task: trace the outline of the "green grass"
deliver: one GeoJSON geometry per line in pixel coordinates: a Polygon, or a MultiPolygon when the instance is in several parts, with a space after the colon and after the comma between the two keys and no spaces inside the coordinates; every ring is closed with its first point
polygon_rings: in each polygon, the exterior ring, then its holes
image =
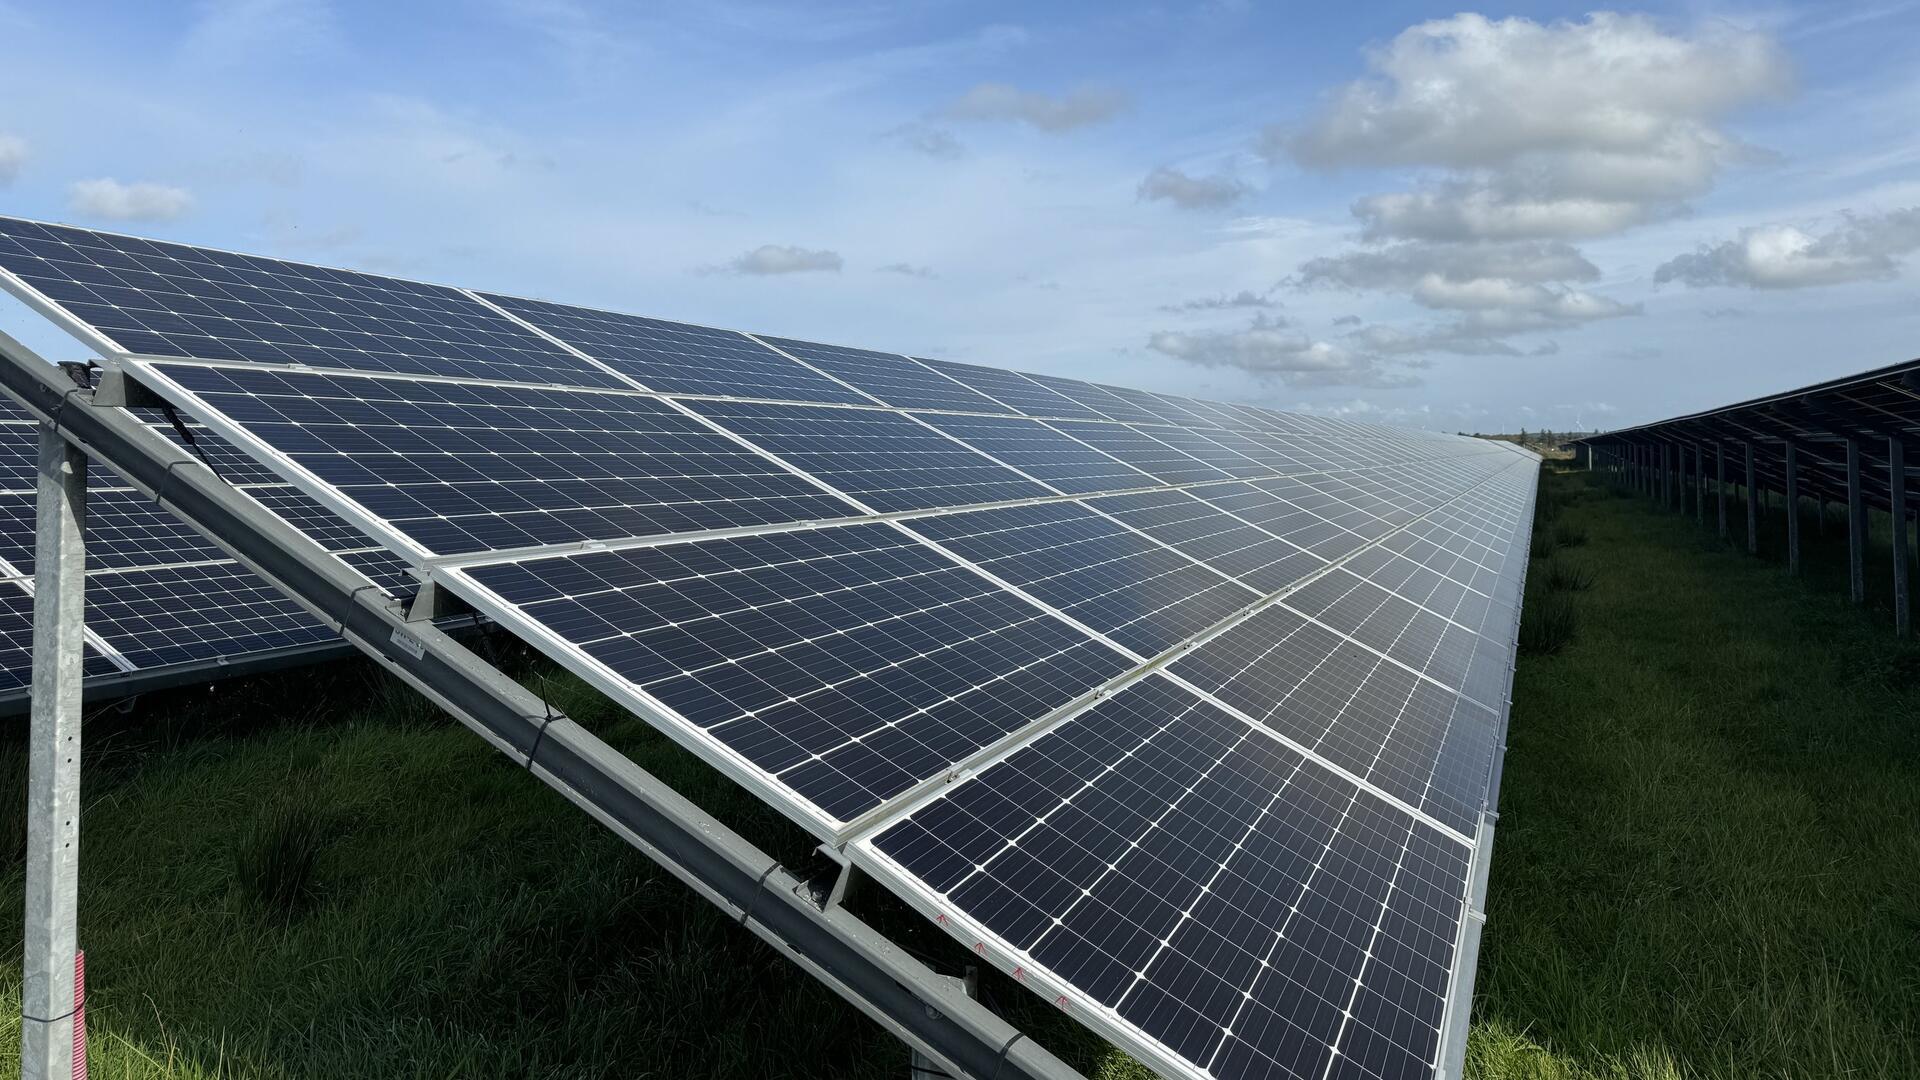
{"type": "Polygon", "coordinates": [[[1557,654],[1526,659],[1518,665],[1468,1073],[1481,1079],[1920,1077],[1920,653],[1893,640],[1882,623],[1845,602],[1841,543],[1809,544],[1807,582],[1732,550],[1686,519],[1591,485],[1584,473],[1545,477],[1541,528],[1580,530],[1585,546],[1553,557],[1597,570],[1589,590],[1550,594],[1553,571],[1530,573],[1527,618],[1542,601],[1572,598],[1579,631],[1557,654]]]}
{"type": "MultiPolygon", "coordinates": [[[[150,697],[127,716],[103,712],[87,725],[81,938],[88,951],[93,1075],[109,1078],[903,1076],[904,1049],[587,817],[406,690],[356,662],[150,697]]],[[[1470,1061],[1473,1077],[1494,1078],[1897,1077],[1920,1075],[1920,661],[1827,585],[1822,561],[1804,585],[1703,535],[1690,523],[1568,476],[1547,478],[1528,605],[1566,603],[1574,630],[1555,652],[1520,663],[1470,1061]]],[[[770,810],[577,682],[510,654],[522,676],[563,710],[792,866],[808,861],[812,842],[770,810]]],[[[1014,1021],[1091,1075],[1111,1080],[1145,1073],[1006,980],[987,972],[986,991],[1014,1021]]],[[[868,889],[859,910],[945,971],[965,962],[945,936],[868,889]]],[[[18,815],[0,815],[0,926],[20,925],[18,815]]],[[[0,734],[0,806],[23,799],[24,747],[19,724],[0,734]]],[[[0,955],[0,1016],[18,1015],[18,949],[0,955]]],[[[18,1027],[0,1019],[0,1076],[17,1060],[18,1027]]]]}

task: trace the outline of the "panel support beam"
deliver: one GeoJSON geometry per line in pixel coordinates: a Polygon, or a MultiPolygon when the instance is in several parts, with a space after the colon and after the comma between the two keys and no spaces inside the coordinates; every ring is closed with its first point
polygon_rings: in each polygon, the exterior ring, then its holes
{"type": "Polygon", "coordinates": [[[1787,557],[1789,573],[1797,577],[1800,572],[1800,511],[1798,487],[1798,452],[1796,447],[1790,443],[1785,446],[1785,499],[1787,511],[1787,557]]]}
{"type": "Polygon", "coordinates": [[[79,851],[81,712],[84,657],[84,528],[87,474],[87,457],[48,425],[39,434],[37,466],[36,563],[32,644],[21,1046],[23,1080],[69,1080],[84,1070],[85,1036],[74,1029],[80,1005],[76,990],[78,861],[79,851]]]}
{"type": "Polygon", "coordinates": [[[1695,511],[1696,521],[1699,526],[1704,527],[1705,521],[1705,507],[1707,484],[1704,451],[1703,444],[1695,443],[1694,448],[1695,476],[1695,511]]]}
{"type": "Polygon", "coordinates": [[[1908,574],[1909,525],[1906,504],[1906,480],[1904,443],[1898,434],[1888,438],[1890,516],[1892,527],[1894,611],[1896,634],[1903,637],[1910,635],[1910,596],[1908,574]]]}
{"type": "Polygon", "coordinates": [[[1859,440],[1849,437],[1846,441],[1846,468],[1849,559],[1851,600],[1857,605],[1865,602],[1864,554],[1866,537],[1865,532],[1867,523],[1861,484],[1861,460],[1859,440]]]}

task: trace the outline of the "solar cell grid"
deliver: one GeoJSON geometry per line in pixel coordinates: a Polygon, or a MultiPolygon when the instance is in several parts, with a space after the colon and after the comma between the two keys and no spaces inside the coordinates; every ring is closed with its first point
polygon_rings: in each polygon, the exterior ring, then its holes
{"type": "Polygon", "coordinates": [[[1164,419],[1158,415],[1115,395],[1099,385],[1072,379],[1029,373],[1028,377],[1107,418],[1117,421],[1153,424],[1164,424],[1164,419]]]}
{"type": "MultiPolygon", "coordinates": [[[[225,560],[226,553],[172,516],[156,507],[148,498],[126,488],[102,488],[89,491],[85,525],[86,563],[90,571],[183,562],[225,560]]],[[[23,575],[31,575],[35,568],[35,494],[28,492],[0,494],[0,559],[12,564],[23,575]]]]}
{"type": "MultiPolygon", "coordinates": [[[[31,677],[33,598],[18,579],[0,580],[0,694],[23,690],[30,685],[31,677]]],[[[119,670],[115,664],[100,654],[89,643],[84,650],[83,677],[92,678],[119,670]]]]}
{"type": "Polygon", "coordinates": [[[381,521],[401,540],[431,554],[454,554],[583,540],[599,540],[852,515],[852,507],[656,399],[633,394],[562,390],[159,363],[154,369],[381,521]]]}
{"type": "Polygon", "coordinates": [[[1325,565],[1324,559],[1193,496],[1209,488],[1195,488],[1191,492],[1165,491],[1092,499],[1088,505],[1240,581],[1264,595],[1286,587],[1325,565]]]}
{"type": "Polygon", "coordinates": [[[1023,418],[975,416],[926,413],[914,415],[921,421],[1063,493],[1074,494],[1156,487],[1159,481],[1038,421],[1023,418]]]}
{"type": "Polygon", "coordinates": [[[87,577],[87,626],[138,668],[202,661],[266,650],[335,640],[337,636],[271,586],[236,563],[138,569],[87,577]]]}
{"type": "Polygon", "coordinates": [[[0,266],[129,353],[599,387],[620,385],[617,379],[495,313],[457,290],[397,279],[0,217],[0,266]]]}
{"type": "Polygon", "coordinates": [[[907,526],[1145,658],[1160,654],[1256,601],[1257,594],[1116,522],[1071,502],[968,512],[913,520],[907,526]]]}
{"type": "Polygon", "coordinates": [[[924,365],[1002,403],[1020,414],[1038,418],[1075,418],[1103,420],[1108,418],[1019,372],[916,357],[924,365]]]}
{"type": "Polygon", "coordinates": [[[716,329],[638,316],[488,293],[483,298],[653,390],[671,394],[708,395],[870,405],[869,398],[733,330],[716,329]]]}
{"type": "Polygon", "coordinates": [[[830,830],[1122,673],[1133,661],[892,527],[877,523],[606,552],[468,569],[466,577],[547,628],[635,689],[663,703],[715,741],[821,812],[830,830]]]}
{"type": "Polygon", "coordinates": [[[1155,676],[1112,696],[921,808],[860,847],[923,881],[943,911],[961,911],[1019,952],[1004,962],[1053,977],[1127,1025],[1141,1045],[1213,1075],[1317,1076],[1350,1040],[1387,1040],[1392,1052],[1432,1064],[1466,872],[1465,849],[1213,707],[1155,676]],[[1418,994],[1395,984],[1392,1021],[1370,1005],[1364,1035],[1343,1022],[1373,955],[1405,974],[1418,994]]]}
{"type": "Polygon", "coordinates": [[[897,412],[863,409],[842,409],[735,402],[697,401],[688,406],[728,430],[880,513],[1047,497],[1058,494],[938,432],[897,412]]]}
{"type": "Polygon", "coordinates": [[[1163,442],[1143,429],[1115,423],[1056,421],[1049,425],[1078,440],[1102,451],[1132,467],[1154,477],[1165,484],[1180,484],[1229,479],[1232,475],[1163,442]]]}
{"type": "Polygon", "coordinates": [[[933,409],[1010,414],[1015,410],[905,356],[764,335],[762,340],[891,406],[915,409],[933,409]]]}

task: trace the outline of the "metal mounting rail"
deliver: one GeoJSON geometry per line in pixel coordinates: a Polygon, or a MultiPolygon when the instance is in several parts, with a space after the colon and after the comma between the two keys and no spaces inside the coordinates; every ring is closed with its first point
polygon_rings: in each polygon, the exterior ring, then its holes
{"type": "Polygon", "coordinates": [[[337,631],[355,646],[640,850],[896,1036],[953,1072],[980,1078],[1070,1080],[1079,1074],[841,906],[816,901],[809,886],[757,848],[571,720],[551,712],[541,700],[428,621],[409,622],[403,607],[309,539],[220,480],[200,460],[157,434],[123,406],[100,404],[26,347],[0,332],[0,388],[59,435],[120,475],[337,631]]]}

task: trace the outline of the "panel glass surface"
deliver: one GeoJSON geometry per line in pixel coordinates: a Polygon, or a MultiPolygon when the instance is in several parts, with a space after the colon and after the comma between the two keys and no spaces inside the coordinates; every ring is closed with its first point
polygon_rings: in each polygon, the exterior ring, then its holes
{"type": "Polygon", "coordinates": [[[902,355],[767,336],[763,340],[848,384],[883,403],[900,408],[950,410],[992,413],[1011,413],[1015,410],[902,355]]]}
{"type": "Polygon", "coordinates": [[[1056,492],[897,412],[711,401],[695,401],[688,406],[800,470],[881,513],[1055,496],[1056,492]]]}
{"type": "Polygon", "coordinates": [[[658,400],[638,395],[166,364],[157,370],[425,550],[450,554],[583,540],[598,540],[854,515],[854,508],[658,400]]]}
{"type": "Polygon", "coordinates": [[[1201,632],[1255,602],[1258,594],[1117,522],[1074,503],[1051,503],[913,519],[908,527],[1140,655],[1150,658],[1201,632]]]}
{"type": "Polygon", "coordinates": [[[922,358],[915,358],[933,369],[1008,406],[1018,412],[1031,417],[1103,420],[1107,417],[1051,389],[1034,379],[1016,371],[922,358]]]}
{"type": "Polygon", "coordinates": [[[453,288],[0,217],[0,266],[130,353],[594,387],[621,385],[615,377],[572,355],[453,288]]]}
{"type": "Polygon", "coordinates": [[[1469,849],[1156,675],[1127,688],[939,797],[871,841],[871,850],[922,885],[937,907],[976,922],[1044,994],[1055,984],[1130,1028],[1141,1043],[1186,1072],[1221,1077],[1264,1076],[1322,1079],[1331,1063],[1390,1078],[1430,1074],[1434,1066],[1468,867],[1469,849]]]}
{"type": "Polygon", "coordinates": [[[672,394],[706,395],[870,405],[870,399],[734,331],[494,294],[482,294],[484,298],[655,391],[672,394]]]}
{"type": "Polygon", "coordinates": [[[894,528],[870,524],[606,552],[470,569],[470,578],[574,646],[620,679],[668,706],[715,741],[836,822],[849,821],[997,739],[1048,714],[1124,671],[1132,660],[894,528]]]}
{"type": "Polygon", "coordinates": [[[1037,421],[1021,418],[924,413],[915,415],[922,421],[1061,492],[1071,494],[1126,490],[1160,486],[1156,479],[1037,421]]]}

